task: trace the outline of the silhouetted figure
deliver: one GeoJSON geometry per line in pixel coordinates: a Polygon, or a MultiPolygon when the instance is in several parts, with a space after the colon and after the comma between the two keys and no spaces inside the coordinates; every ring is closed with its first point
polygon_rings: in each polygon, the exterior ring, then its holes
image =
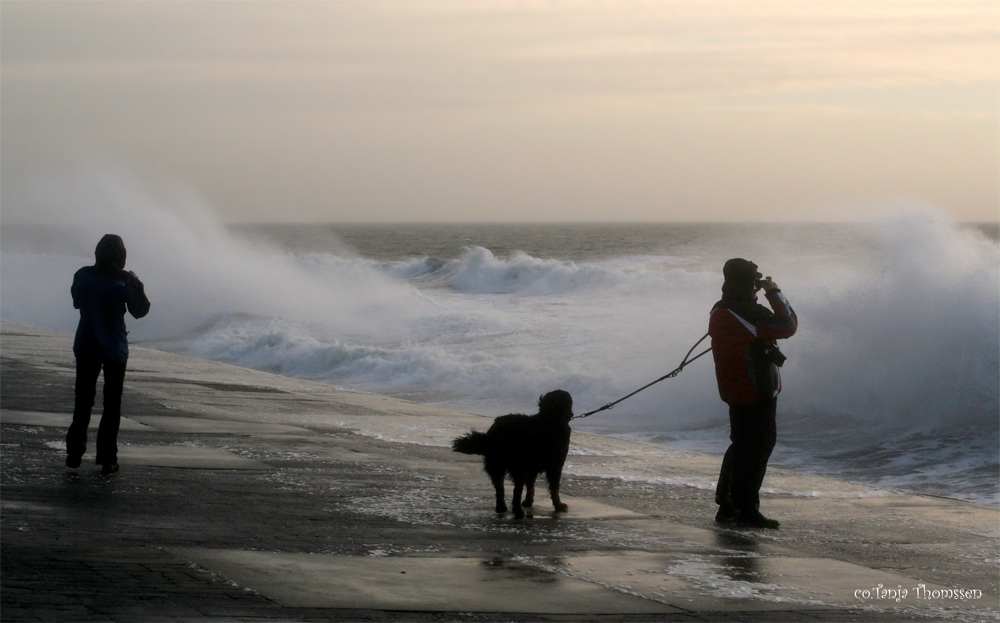
{"type": "Polygon", "coordinates": [[[128,355],[128,344],[124,316],[126,310],[135,318],[145,317],[151,305],[145,294],[143,284],[133,272],[125,270],[126,250],[121,237],[108,233],[99,242],[95,251],[96,263],[77,270],[71,289],[74,307],[80,310],[80,318],[73,347],[76,363],[75,404],[72,423],[67,434],[67,467],[75,468],[80,466],[87,442],[87,433],[96,394],[97,378],[104,369],[104,409],[98,430],[96,446],[96,463],[102,466],[102,472],[108,474],[118,471],[117,452],[117,437],[120,424],[122,391],[128,355]]]}
{"type": "Polygon", "coordinates": [[[497,417],[486,433],[474,431],[453,440],[452,449],[460,453],[484,455],[483,466],[495,488],[497,513],[506,513],[508,509],[505,501],[504,482],[508,474],[514,483],[512,505],[515,518],[524,518],[524,508],[533,506],[536,478],[541,473],[545,472],[553,505],[556,512],[566,512],[569,507],[560,498],[560,482],[565,460],[567,456],[571,434],[569,423],[573,416],[571,395],[563,390],[555,390],[540,397],[538,415],[510,414],[497,417]],[[525,495],[522,503],[522,491],[525,495]]]}
{"type": "Polygon", "coordinates": [[[781,388],[779,368],[784,361],[775,340],[792,336],[797,331],[797,316],[771,276],[762,280],[756,264],[740,257],[725,262],[722,299],[712,308],[709,329],[720,397],[730,406],[731,443],[724,456],[716,492],[716,501],[720,507],[715,519],[720,522],[733,521],[756,527],[777,528],[779,523],[762,515],[759,510],[759,493],[769,458],[776,442],[776,401],[781,388]],[[757,291],[763,289],[771,310],[757,303],[757,291]]]}

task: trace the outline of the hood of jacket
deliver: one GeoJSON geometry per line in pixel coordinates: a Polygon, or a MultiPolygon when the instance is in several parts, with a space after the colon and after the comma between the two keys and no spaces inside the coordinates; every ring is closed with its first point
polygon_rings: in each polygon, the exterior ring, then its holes
{"type": "Polygon", "coordinates": [[[102,271],[106,271],[123,270],[126,263],[126,249],[123,241],[120,236],[113,234],[106,234],[100,240],[95,250],[95,266],[102,271]]]}

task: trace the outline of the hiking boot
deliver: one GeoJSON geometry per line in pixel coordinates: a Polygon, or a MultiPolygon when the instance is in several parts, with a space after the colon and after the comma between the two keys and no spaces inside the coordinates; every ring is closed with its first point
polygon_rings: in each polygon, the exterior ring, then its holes
{"type": "Polygon", "coordinates": [[[719,523],[731,523],[737,521],[739,515],[737,509],[730,504],[721,504],[714,520],[719,523]]]}
{"type": "Polygon", "coordinates": [[[741,512],[738,519],[739,523],[745,526],[761,528],[776,529],[781,525],[777,520],[766,518],[758,511],[749,511],[741,512]]]}

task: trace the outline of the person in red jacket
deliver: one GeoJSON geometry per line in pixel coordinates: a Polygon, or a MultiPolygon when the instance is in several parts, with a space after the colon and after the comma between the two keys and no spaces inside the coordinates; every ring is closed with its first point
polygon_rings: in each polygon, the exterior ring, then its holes
{"type": "Polygon", "coordinates": [[[755,263],[735,257],[724,264],[723,298],[712,308],[709,327],[720,398],[729,405],[731,443],[724,456],[716,492],[716,503],[720,506],[715,521],[734,521],[754,527],[777,528],[779,523],[762,515],[759,510],[759,493],[769,458],[776,442],[776,400],[781,390],[780,367],[785,360],[775,341],[792,336],[797,331],[797,317],[784,295],[770,276],[764,280],[755,263]],[[764,291],[770,310],[756,302],[759,289],[764,291]]]}

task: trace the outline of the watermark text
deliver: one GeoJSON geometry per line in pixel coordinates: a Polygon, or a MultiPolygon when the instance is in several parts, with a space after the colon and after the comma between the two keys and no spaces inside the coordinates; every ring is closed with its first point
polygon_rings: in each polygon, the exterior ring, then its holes
{"type": "Polygon", "coordinates": [[[881,583],[874,587],[854,590],[854,597],[864,603],[884,601],[890,601],[898,603],[909,600],[923,601],[932,600],[969,601],[981,599],[983,595],[982,591],[978,589],[950,588],[929,588],[924,584],[920,584],[911,589],[904,588],[900,585],[894,588],[885,586],[881,583]]]}

